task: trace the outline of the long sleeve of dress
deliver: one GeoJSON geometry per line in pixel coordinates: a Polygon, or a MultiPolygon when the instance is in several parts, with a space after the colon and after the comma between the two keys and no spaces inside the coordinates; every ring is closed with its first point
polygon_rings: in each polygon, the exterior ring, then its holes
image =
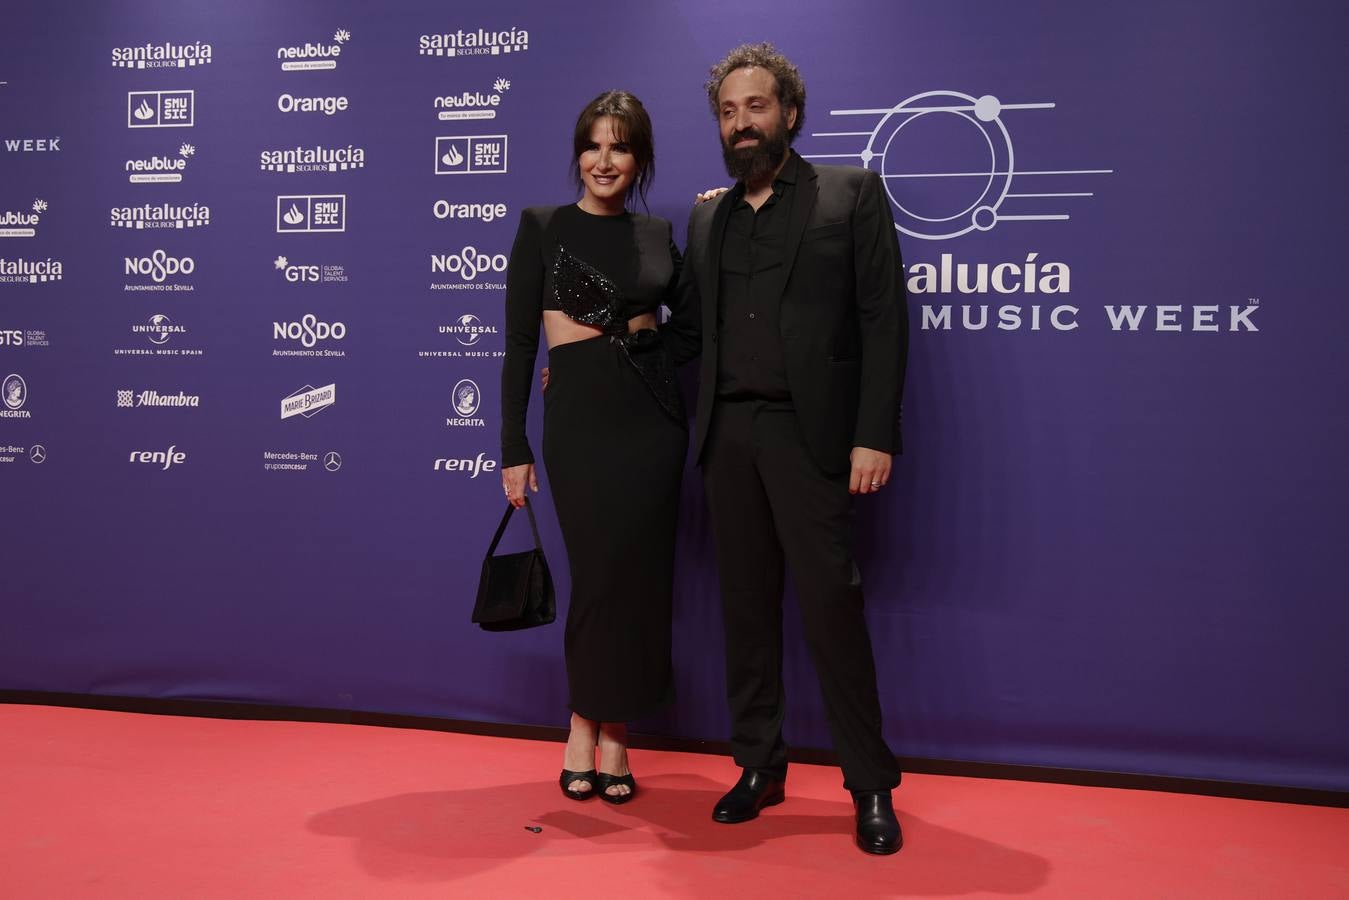
{"type": "Polygon", "coordinates": [[[700,310],[696,288],[691,272],[685,275],[682,257],[671,235],[669,242],[669,250],[673,267],[673,273],[666,291],[665,304],[670,310],[670,318],[660,326],[663,340],[675,365],[681,365],[697,357],[701,351],[700,310]]]}
{"type": "Polygon", "coordinates": [[[526,432],[526,414],[534,377],[534,367],[537,354],[542,311],[543,270],[541,249],[542,231],[538,217],[527,208],[522,214],[508,264],[505,312],[505,356],[503,362],[501,388],[501,464],[503,468],[535,462],[526,432]]]}

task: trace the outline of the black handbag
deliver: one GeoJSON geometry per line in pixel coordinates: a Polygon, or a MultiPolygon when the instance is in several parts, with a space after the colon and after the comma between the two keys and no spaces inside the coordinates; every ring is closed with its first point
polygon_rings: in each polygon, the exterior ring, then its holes
{"type": "Polygon", "coordinates": [[[524,629],[552,623],[557,618],[554,586],[543,551],[532,507],[526,500],[526,507],[535,544],[533,549],[517,553],[493,555],[515,508],[509,504],[489,547],[482,566],[476,601],[471,620],[486,631],[504,631],[524,629]]]}

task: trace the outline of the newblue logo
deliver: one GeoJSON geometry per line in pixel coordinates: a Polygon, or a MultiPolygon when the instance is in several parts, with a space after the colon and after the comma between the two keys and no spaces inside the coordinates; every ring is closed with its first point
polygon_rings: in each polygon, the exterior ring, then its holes
{"type": "Polygon", "coordinates": [[[435,157],[434,172],[438,175],[473,174],[499,174],[508,172],[508,136],[501,135],[456,136],[436,137],[435,142],[435,157]]]}
{"type": "Polygon", "coordinates": [[[511,88],[511,82],[504,78],[497,78],[493,83],[492,92],[486,94],[476,91],[467,91],[457,94],[440,96],[435,99],[434,106],[438,113],[437,118],[441,121],[476,120],[494,119],[503,94],[511,88]]]}
{"type": "Polygon", "coordinates": [[[344,46],[351,38],[351,33],[345,29],[338,29],[334,34],[331,43],[306,43],[301,45],[277,48],[276,58],[281,61],[281,71],[310,71],[335,69],[344,46]]]}
{"type": "Polygon", "coordinates": [[[277,197],[276,214],[276,233],[328,233],[345,231],[346,194],[334,195],[283,195],[277,197]]]}
{"type": "Polygon", "coordinates": [[[39,223],[41,216],[48,208],[47,201],[40,199],[36,199],[31,206],[31,212],[25,211],[10,211],[0,212],[0,238],[29,237],[36,237],[36,227],[39,223]]]}
{"type": "Polygon", "coordinates": [[[133,184],[181,183],[189,160],[196,154],[196,149],[191,143],[182,143],[179,148],[177,157],[163,156],[127,160],[124,164],[124,171],[129,173],[129,182],[133,184]]]}
{"type": "Polygon", "coordinates": [[[195,106],[195,92],[191,90],[153,91],[127,92],[127,123],[129,128],[190,127],[194,126],[195,106]]]}

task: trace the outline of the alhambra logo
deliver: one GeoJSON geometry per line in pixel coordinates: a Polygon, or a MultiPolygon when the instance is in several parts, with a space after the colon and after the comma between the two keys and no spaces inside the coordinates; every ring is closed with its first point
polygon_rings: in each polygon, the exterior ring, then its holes
{"type": "Polygon", "coordinates": [[[197,408],[200,404],[200,395],[188,395],[181,391],[174,394],[162,394],[153,389],[135,390],[118,389],[116,393],[116,408],[138,408],[142,407],[161,408],[197,408]]]}
{"type": "Polygon", "coordinates": [[[194,204],[187,206],[182,206],[166,203],[155,205],[149,203],[140,206],[130,207],[115,207],[110,210],[110,224],[114,227],[141,230],[198,228],[210,225],[211,215],[210,208],[203,204],[194,204]]]}
{"type": "Polygon", "coordinates": [[[39,260],[32,260],[21,258],[11,259],[0,256],[0,284],[11,283],[29,283],[33,284],[60,281],[63,276],[63,264],[60,260],[49,257],[39,260]]]}
{"type": "Polygon", "coordinates": [[[133,184],[179,183],[183,181],[184,174],[190,161],[196,152],[195,146],[185,142],[180,145],[175,155],[164,155],[125,160],[124,172],[128,173],[128,181],[133,184]]]}
{"type": "Polygon", "coordinates": [[[132,128],[193,127],[195,122],[195,90],[165,90],[161,91],[132,91],[127,94],[127,126],[132,128]]]}
{"type": "Polygon", "coordinates": [[[41,199],[36,199],[27,211],[8,211],[0,212],[0,238],[12,238],[35,237],[38,224],[42,215],[48,208],[48,203],[41,199]]]}
{"type": "Polygon", "coordinates": [[[184,68],[211,64],[213,57],[212,44],[197,42],[189,44],[175,44],[167,42],[114,48],[111,53],[112,67],[138,70],[164,68],[184,68]]]}
{"type": "Polygon", "coordinates": [[[505,30],[480,29],[420,35],[418,41],[419,56],[456,57],[511,54],[526,51],[529,47],[529,32],[523,29],[513,27],[505,30]]]}
{"type": "Polygon", "coordinates": [[[511,88],[511,81],[499,77],[493,82],[491,92],[485,94],[478,91],[465,91],[461,93],[435,97],[434,103],[438,120],[444,121],[495,119],[503,95],[511,88]]]}
{"type": "Polygon", "coordinates": [[[337,29],[329,43],[313,43],[277,48],[276,58],[281,61],[281,71],[310,71],[335,69],[344,48],[351,39],[351,33],[346,29],[337,29]]]}
{"type": "Polygon", "coordinates": [[[288,173],[338,172],[364,168],[366,156],[365,149],[349,144],[344,147],[325,147],[318,145],[311,147],[297,146],[293,148],[263,150],[260,155],[260,170],[269,172],[288,173]]]}

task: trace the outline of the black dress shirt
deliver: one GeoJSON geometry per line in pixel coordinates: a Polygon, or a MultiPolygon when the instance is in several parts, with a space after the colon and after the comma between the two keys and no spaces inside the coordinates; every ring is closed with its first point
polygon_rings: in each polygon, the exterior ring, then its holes
{"type": "Polygon", "coordinates": [[[776,280],[772,276],[785,262],[785,240],[797,178],[798,158],[792,153],[773,183],[771,196],[756,210],[744,199],[745,185],[739,182],[732,190],[720,262],[718,324],[719,344],[717,397],[728,399],[756,399],[790,401],[779,328],[779,296],[771,292],[776,280]]]}

